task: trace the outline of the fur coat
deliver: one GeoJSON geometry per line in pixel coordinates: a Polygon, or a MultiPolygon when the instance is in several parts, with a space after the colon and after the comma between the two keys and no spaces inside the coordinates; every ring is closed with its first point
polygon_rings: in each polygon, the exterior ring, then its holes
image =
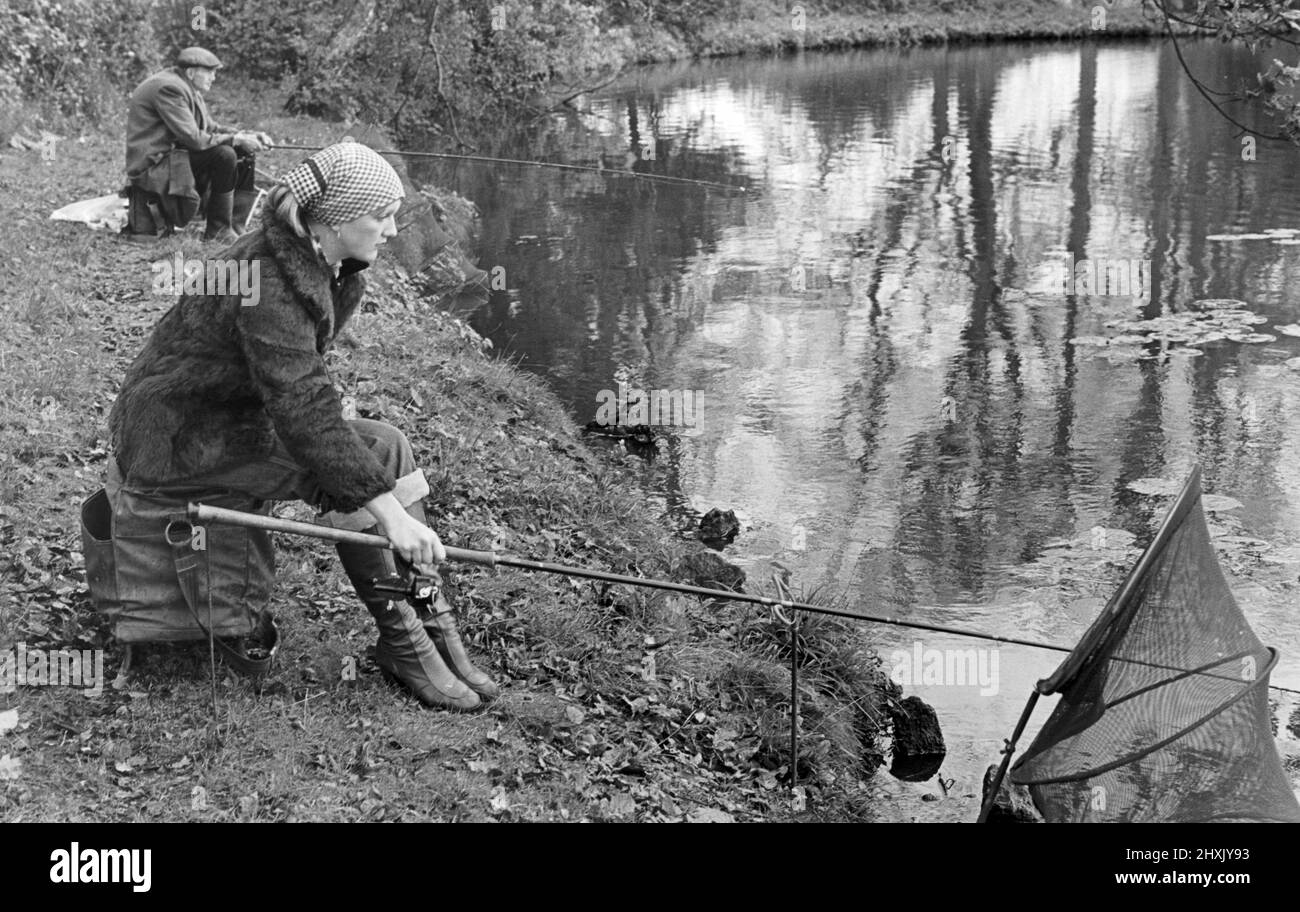
{"type": "Polygon", "coordinates": [[[360,303],[366,285],[361,274],[347,274],[336,280],[309,238],[301,238],[267,210],[263,228],[247,234],[215,257],[258,266],[259,294],[255,305],[248,307],[238,293],[184,295],[162,318],[128,371],[110,415],[111,446],[123,474],[133,482],[161,485],[202,480],[203,474],[268,456],[276,434],[298,463],[307,469],[326,495],[320,508],[350,512],[395,487],[396,480],[343,419],[341,401],[322,357],[360,303]]]}

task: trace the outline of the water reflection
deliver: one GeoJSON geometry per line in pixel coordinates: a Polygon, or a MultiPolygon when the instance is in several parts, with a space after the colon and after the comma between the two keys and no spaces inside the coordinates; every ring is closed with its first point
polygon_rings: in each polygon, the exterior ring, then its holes
{"type": "MultiPolygon", "coordinates": [[[[806,585],[854,592],[865,610],[912,612],[997,631],[1073,643],[1107,587],[1062,593],[1058,580],[1026,587],[1014,571],[1041,558],[1047,545],[1100,527],[1128,529],[1144,539],[1167,503],[1133,493],[1126,485],[1147,476],[1182,477],[1194,461],[1204,463],[1206,488],[1236,497],[1244,508],[1217,516],[1216,538],[1260,539],[1278,563],[1241,565],[1239,598],[1262,639],[1283,650],[1274,681],[1300,687],[1300,638],[1287,589],[1300,569],[1297,374],[1283,364],[1300,353],[1300,340],[1207,346],[1200,357],[1162,351],[1147,360],[1102,357],[1070,340],[1107,333],[1106,322],[1180,312],[1196,297],[1238,297],[1276,324],[1297,322],[1300,246],[1270,241],[1208,242],[1207,235],[1300,227],[1300,153],[1261,141],[1255,161],[1243,161],[1241,138],[1207,109],[1164,45],[1129,43],[810,55],[789,60],[716,62],[656,70],[589,104],[589,113],[549,121],[499,154],[629,167],[748,186],[744,196],[588,174],[441,165],[431,175],[474,198],[486,214],[483,265],[503,265],[508,283],[473,318],[501,351],[548,377],[581,424],[594,418],[599,392],[625,380],[634,386],[704,391],[700,427],[669,429],[646,478],[671,508],[735,507],[753,522],[731,550],[743,562],[781,557],[806,585]],[[1067,257],[1149,261],[1149,295],[1039,294],[1042,269],[1067,257]]],[[[1007,650],[1001,695],[988,699],[921,688],[985,761],[1010,727],[1029,686],[1055,666],[1056,655],[1007,650]]],[[[1192,66],[1229,84],[1255,71],[1248,55],[1208,44],[1188,49],[1192,66]]],[[[882,632],[882,645],[912,642],[912,635],[882,632]]]]}

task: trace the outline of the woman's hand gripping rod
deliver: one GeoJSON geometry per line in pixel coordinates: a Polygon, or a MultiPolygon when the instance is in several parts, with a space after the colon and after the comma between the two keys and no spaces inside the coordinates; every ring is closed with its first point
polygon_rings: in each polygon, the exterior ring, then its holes
{"type": "MultiPolygon", "coordinates": [[[[329,541],[356,544],[391,549],[391,543],[383,536],[332,528],[311,523],[300,522],[190,502],[187,511],[190,520],[200,524],[207,522],[243,526],[312,537],[329,541]]],[[[498,559],[493,552],[477,551],[446,546],[445,549],[449,560],[495,566],[498,559]]]]}
{"type": "MultiPolygon", "coordinates": [[[[235,525],[285,533],[304,535],[338,543],[349,543],[391,549],[390,541],[383,536],[333,528],[324,526],[199,504],[190,502],[187,509],[188,517],[196,524],[210,523],[235,525]]],[[[397,577],[371,581],[376,589],[405,597],[416,605],[431,605],[436,594],[436,578],[416,573],[409,578],[397,577]]],[[[448,559],[491,566],[498,562],[493,552],[470,550],[445,546],[448,559]]]]}

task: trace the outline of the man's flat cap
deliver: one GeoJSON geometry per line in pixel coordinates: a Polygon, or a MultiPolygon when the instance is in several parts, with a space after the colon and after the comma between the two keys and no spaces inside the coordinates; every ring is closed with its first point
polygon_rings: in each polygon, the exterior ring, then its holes
{"type": "Polygon", "coordinates": [[[212,52],[200,47],[194,46],[183,49],[178,55],[176,64],[183,67],[199,67],[215,69],[223,67],[220,61],[212,52]]]}

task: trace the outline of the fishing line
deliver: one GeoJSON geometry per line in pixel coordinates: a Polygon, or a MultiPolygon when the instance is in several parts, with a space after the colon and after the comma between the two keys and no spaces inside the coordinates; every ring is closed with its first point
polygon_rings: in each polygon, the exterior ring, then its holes
{"type": "MultiPolygon", "coordinates": [[[[501,164],[520,165],[534,167],[542,167],[648,180],[706,187],[721,190],[743,193],[747,190],[742,186],[695,179],[621,169],[612,169],[601,167],[497,157],[444,153],[398,150],[375,150],[377,154],[501,164]]],[[[268,148],[275,150],[302,151],[320,151],[327,147],[317,146],[276,144],[268,148]]]]}

